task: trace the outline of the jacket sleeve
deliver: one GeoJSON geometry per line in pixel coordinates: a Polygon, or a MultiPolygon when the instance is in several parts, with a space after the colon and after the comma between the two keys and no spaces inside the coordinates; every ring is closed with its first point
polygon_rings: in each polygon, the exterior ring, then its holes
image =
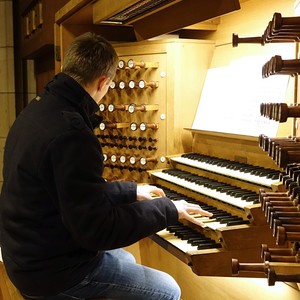
{"type": "Polygon", "coordinates": [[[129,245],[174,223],[178,220],[178,214],[175,205],[166,197],[144,201],[136,201],[136,183],[128,182],[107,182],[101,177],[103,166],[101,147],[96,137],[89,130],[70,130],[54,140],[48,150],[48,157],[53,173],[56,204],[66,227],[76,241],[86,248],[94,250],[112,249],[129,245]]]}

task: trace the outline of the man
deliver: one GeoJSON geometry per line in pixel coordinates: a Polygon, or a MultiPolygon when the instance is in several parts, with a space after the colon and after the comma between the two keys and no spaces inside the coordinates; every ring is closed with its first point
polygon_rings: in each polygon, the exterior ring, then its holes
{"type": "Polygon", "coordinates": [[[98,140],[93,133],[93,124],[99,103],[108,90],[110,82],[115,75],[118,59],[115,49],[102,37],[88,33],[75,39],[66,53],[62,70],[46,87],[44,94],[33,99],[18,117],[11,129],[5,146],[3,175],[4,179],[0,202],[1,232],[0,240],[3,259],[8,275],[26,299],[87,299],[99,297],[112,297],[116,299],[171,300],[180,299],[180,290],[175,281],[165,273],[138,265],[130,254],[120,248],[129,245],[178,221],[178,218],[185,218],[196,222],[189,213],[200,213],[206,216],[212,215],[195,205],[182,201],[172,201],[167,198],[162,190],[150,185],[139,186],[131,182],[107,182],[101,177],[103,170],[103,157],[101,147],[98,140]],[[153,200],[151,194],[160,196],[153,200]]]}

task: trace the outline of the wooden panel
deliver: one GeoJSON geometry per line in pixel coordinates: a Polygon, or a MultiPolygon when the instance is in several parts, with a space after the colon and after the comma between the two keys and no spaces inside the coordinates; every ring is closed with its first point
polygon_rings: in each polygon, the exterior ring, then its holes
{"type": "Polygon", "coordinates": [[[117,1],[105,0],[101,0],[96,2],[93,4],[93,22],[95,23],[99,23],[102,21],[107,19],[113,15],[134,4],[140,1],[138,0],[121,0],[117,1]]]}
{"type": "Polygon", "coordinates": [[[238,136],[227,134],[221,134],[210,132],[204,132],[199,131],[194,137],[193,144],[193,151],[212,156],[220,157],[234,161],[237,161],[247,163],[254,165],[262,165],[265,167],[269,167],[274,169],[278,169],[278,168],[272,159],[266,155],[266,154],[258,145],[258,138],[252,137],[252,140],[247,139],[247,136],[243,140],[242,136],[238,136]]]}
{"type": "Polygon", "coordinates": [[[21,52],[23,58],[34,58],[50,46],[52,46],[53,50],[54,40],[54,18],[55,12],[61,8],[69,0],[57,1],[42,0],[38,1],[31,1],[21,13],[22,24],[21,31],[22,29],[21,52]]]}
{"type": "Polygon", "coordinates": [[[174,31],[190,25],[216,17],[240,9],[239,0],[225,1],[221,0],[211,1],[207,6],[207,1],[203,0],[185,0],[168,7],[165,9],[132,23],[134,27],[138,41],[141,40],[150,38],[174,31]],[[154,26],[154,24],[159,24],[159,26],[154,26]]]}
{"type": "Polygon", "coordinates": [[[134,244],[126,247],[124,249],[130,252],[135,258],[137,263],[141,263],[140,249],[139,242],[138,242],[134,244]]]}
{"type": "MultiPolygon", "coordinates": [[[[118,104],[158,104],[159,110],[145,113],[137,112],[131,114],[126,111],[109,113],[106,109],[104,115],[106,120],[113,122],[138,123],[144,122],[158,124],[158,131],[149,130],[144,133],[138,130],[134,132],[128,130],[112,130],[108,133],[114,135],[124,135],[128,138],[136,137],[157,138],[158,142],[154,143],[124,142],[128,146],[156,146],[157,150],[142,149],[130,150],[124,148],[120,149],[108,147],[104,147],[104,152],[108,151],[111,155],[114,151],[118,156],[122,154],[128,156],[133,155],[137,157],[156,157],[158,161],[154,164],[146,165],[146,169],[161,168],[166,167],[165,155],[181,152],[185,149],[191,150],[192,141],[190,135],[182,128],[191,126],[207,69],[210,62],[214,46],[214,42],[204,41],[178,40],[160,40],[156,41],[120,44],[114,44],[120,59],[126,62],[130,59],[158,64],[157,68],[140,69],[132,70],[127,69],[118,71],[114,81],[118,84],[121,79],[127,83],[131,80],[138,81],[142,79],[148,81],[154,80],[158,85],[157,89],[139,90],[126,88],[122,90],[117,88],[110,90],[102,102],[107,105],[111,103],[118,104]]],[[[148,181],[148,175],[138,170],[132,171],[125,163],[121,169],[115,168],[108,172],[116,178],[123,178],[140,182],[148,181]]],[[[136,164],[132,167],[145,169],[142,165],[136,164]]],[[[98,129],[97,134],[101,134],[98,129]]]]}

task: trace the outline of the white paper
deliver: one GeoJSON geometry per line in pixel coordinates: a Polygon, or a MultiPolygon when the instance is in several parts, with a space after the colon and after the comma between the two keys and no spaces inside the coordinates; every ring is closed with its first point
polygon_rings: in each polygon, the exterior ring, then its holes
{"type": "Polygon", "coordinates": [[[257,136],[262,133],[268,136],[276,136],[278,126],[278,122],[269,119],[260,115],[260,104],[269,102],[274,103],[280,103],[285,102],[286,92],[288,84],[289,76],[285,75],[273,75],[266,78],[262,78],[262,66],[269,60],[265,57],[246,57],[235,61],[229,65],[224,67],[209,69],[205,81],[197,111],[192,128],[194,129],[237,134],[252,136],[257,136]]]}

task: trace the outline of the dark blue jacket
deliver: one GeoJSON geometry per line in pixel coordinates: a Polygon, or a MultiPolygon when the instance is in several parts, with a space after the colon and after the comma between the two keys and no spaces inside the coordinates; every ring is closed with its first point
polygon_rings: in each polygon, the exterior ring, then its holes
{"type": "Polygon", "coordinates": [[[173,203],[167,197],[146,201],[136,201],[136,184],[131,182],[107,182],[102,178],[103,166],[103,157],[100,143],[94,134],[91,120],[98,109],[97,105],[87,92],[74,80],[65,74],[59,73],[47,86],[44,94],[32,100],[28,106],[22,111],[11,128],[5,146],[3,175],[4,181],[0,201],[0,241],[3,259],[8,273],[12,281],[23,293],[31,295],[46,295],[55,294],[76,284],[83,278],[101,257],[101,251],[125,246],[131,244],[176,222],[178,218],[178,213],[173,203]]]}

